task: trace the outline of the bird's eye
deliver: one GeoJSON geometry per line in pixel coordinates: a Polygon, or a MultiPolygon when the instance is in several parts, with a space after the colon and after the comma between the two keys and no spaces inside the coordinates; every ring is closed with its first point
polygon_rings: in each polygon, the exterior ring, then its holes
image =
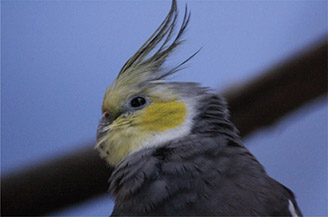
{"type": "Polygon", "coordinates": [[[103,111],[102,118],[109,118],[110,115],[109,112],[105,111],[104,113],[103,111]]]}
{"type": "Polygon", "coordinates": [[[134,107],[135,108],[143,106],[145,103],[146,105],[146,99],[142,97],[138,97],[140,96],[133,98],[130,103],[131,107],[134,107]]]}

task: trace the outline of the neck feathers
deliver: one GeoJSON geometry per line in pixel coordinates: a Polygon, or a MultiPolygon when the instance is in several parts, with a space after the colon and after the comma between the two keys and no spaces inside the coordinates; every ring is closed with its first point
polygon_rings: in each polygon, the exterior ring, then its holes
{"type": "Polygon", "coordinates": [[[212,137],[220,135],[224,136],[239,142],[240,140],[239,133],[237,129],[234,125],[229,119],[229,112],[225,100],[217,95],[213,94],[206,94],[206,96],[199,101],[198,115],[195,116],[194,121],[194,125],[192,129],[192,134],[205,134],[212,137]]]}

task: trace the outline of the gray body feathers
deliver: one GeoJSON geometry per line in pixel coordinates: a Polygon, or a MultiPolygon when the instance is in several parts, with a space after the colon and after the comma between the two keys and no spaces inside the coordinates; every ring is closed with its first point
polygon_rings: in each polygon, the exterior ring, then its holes
{"type": "Polygon", "coordinates": [[[297,215],[301,215],[292,192],[268,176],[262,166],[255,158],[241,143],[235,127],[228,119],[227,109],[223,100],[212,94],[204,94],[199,103],[198,114],[194,119],[194,126],[190,136],[158,146],[143,149],[130,155],[117,166],[110,179],[110,192],[115,198],[115,206],[112,216],[127,216],[166,215],[219,216],[234,215],[241,216],[292,216],[288,208],[289,200],[294,204],[297,215]]]}

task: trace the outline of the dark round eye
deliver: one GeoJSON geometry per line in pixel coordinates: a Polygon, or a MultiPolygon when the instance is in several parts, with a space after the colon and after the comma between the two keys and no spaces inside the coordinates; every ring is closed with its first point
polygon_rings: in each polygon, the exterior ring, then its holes
{"type": "Polygon", "coordinates": [[[109,112],[105,111],[102,115],[103,118],[109,118],[110,115],[109,112]]]}
{"type": "Polygon", "coordinates": [[[145,104],[146,104],[146,99],[142,97],[136,97],[132,99],[130,103],[131,107],[136,107],[134,108],[142,106],[145,104]]]}

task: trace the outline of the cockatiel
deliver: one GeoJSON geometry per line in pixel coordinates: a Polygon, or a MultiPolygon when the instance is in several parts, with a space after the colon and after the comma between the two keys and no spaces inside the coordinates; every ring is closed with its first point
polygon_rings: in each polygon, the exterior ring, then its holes
{"type": "Polygon", "coordinates": [[[182,37],[190,19],[190,14],[186,8],[182,24],[176,34],[175,33],[178,12],[175,0],[173,0],[171,8],[166,18],[155,32],[125,64],[122,68],[113,84],[106,90],[103,101],[102,110],[103,114],[98,127],[96,148],[104,159],[111,165],[115,167],[111,175],[109,191],[115,199],[115,205],[112,216],[153,216],[157,215],[170,216],[302,216],[293,194],[289,189],[268,176],[263,167],[241,142],[237,129],[229,120],[229,114],[225,100],[196,83],[178,82],[170,82],[165,79],[179,70],[192,56],[174,68],[167,69],[162,65],[170,54],[183,42],[182,37]]]}

